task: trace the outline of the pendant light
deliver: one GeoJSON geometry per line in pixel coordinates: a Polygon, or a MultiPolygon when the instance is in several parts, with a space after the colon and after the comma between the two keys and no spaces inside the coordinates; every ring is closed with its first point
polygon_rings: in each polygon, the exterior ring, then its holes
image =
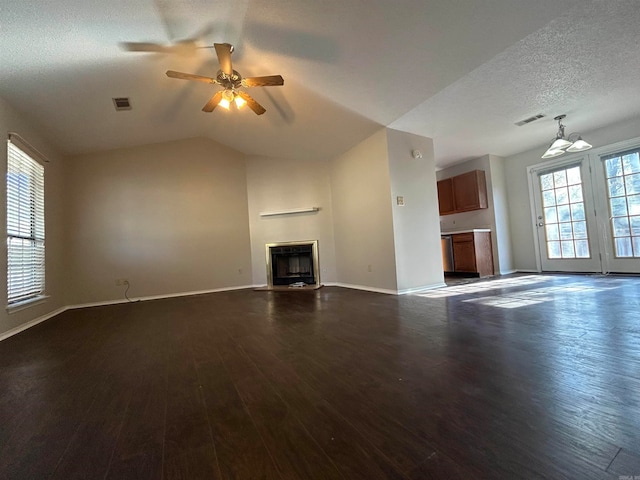
{"type": "Polygon", "coordinates": [[[587,150],[592,148],[592,145],[583,140],[579,133],[571,133],[565,140],[565,127],[561,122],[567,116],[563,114],[555,117],[554,120],[558,121],[558,131],[555,138],[547,150],[542,156],[543,159],[553,158],[561,155],[567,152],[578,152],[587,150]]]}

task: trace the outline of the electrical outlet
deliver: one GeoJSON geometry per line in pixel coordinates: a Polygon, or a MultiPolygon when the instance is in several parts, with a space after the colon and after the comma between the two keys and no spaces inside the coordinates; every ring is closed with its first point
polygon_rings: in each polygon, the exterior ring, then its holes
{"type": "Polygon", "coordinates": [[[129,284],[129,283],[128,279],[122,279],[122,285],[124,285],[128,286],[129,284]]]}
{"type": "Polygon", "coordinates": [[[115,282],[115,286],[120,286],[122,285],[121,280],[122,279],[116,279],[115,282]]]}
{"type": "Polygon", "coordinates": [[[372,272],[372,266],[370,263],[367,268],[367,270],[368,272],[372,272]]]}
{"type": "Polygon", "coordinates": [[[115,280],[115,285],[118,286],[129,285],[129,283],[128,279],[120,278],[119,278],[115,280]]]}
{"type": "Polygon", "coordinates": [[[243,269],[241,268],[238,269],[238,274],[241,275],[243,274],[243,269]]]}

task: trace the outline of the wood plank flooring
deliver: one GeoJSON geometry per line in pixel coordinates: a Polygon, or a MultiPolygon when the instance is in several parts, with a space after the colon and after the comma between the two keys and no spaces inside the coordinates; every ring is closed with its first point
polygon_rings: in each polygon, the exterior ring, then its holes
{"type": "Polygon", "coordinates": [[[276,480],[303,479],[613,479],[640,477],[640,278],[617,276],[517,275],[453,286],[416,295],[399,297],[333,287],[307,292],[262,292],[247,290],[68,311],[0,343],[0,479],[253,479],[276,480]]]}

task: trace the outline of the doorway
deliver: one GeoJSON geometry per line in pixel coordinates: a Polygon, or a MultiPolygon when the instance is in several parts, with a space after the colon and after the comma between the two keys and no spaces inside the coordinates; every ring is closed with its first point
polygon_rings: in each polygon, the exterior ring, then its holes
{"type": "Polygon", "coordinates": [[[640,139],[603,148],[538,165],[529,168],[530,189],[533,208],[535,236],[540,271],[619,273],[640,273],[640,139]]]}

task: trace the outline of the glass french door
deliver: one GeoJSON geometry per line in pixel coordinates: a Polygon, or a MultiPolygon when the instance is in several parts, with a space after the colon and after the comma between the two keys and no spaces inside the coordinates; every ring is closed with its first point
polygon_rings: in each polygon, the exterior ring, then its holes
{"type": "Polygon", "coordinates": [[[570,161],[558,162],[546,165],[540,169],[531,170],[531,179],[534,197],[535,224],[542,271],[583,272],[601,272],[602,268],[590,175],[588,156],[570,161]]]}
{"type": "Polygon", "coordinates": [[[601,163],[595,167],[595,182],[601,186],[598,215],[603,219],[602,226],[603,235],[607,240],[603,249],[603,267],[605,272],[640,273],[640,147],[599,156],[593,161],[601,163]]]}

